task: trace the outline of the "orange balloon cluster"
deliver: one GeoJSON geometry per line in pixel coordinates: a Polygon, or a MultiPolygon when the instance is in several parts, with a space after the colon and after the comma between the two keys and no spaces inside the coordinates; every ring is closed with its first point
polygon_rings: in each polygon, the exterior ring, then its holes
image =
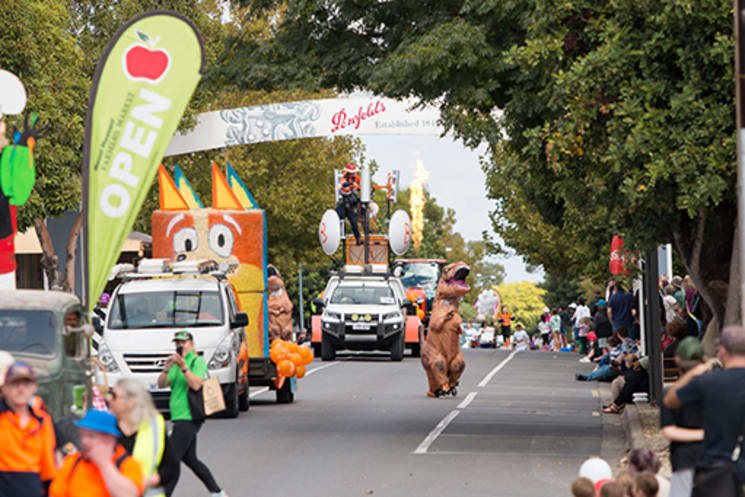
{"type": "Polygon", "coordinates": [[[276,365],[278,374],[284,377],[290,377],[294,376],[299,379],[304,377],[306,373],[306,366],[312,362],[314,357],[312,352],[309,348],[300,346],[295,343],[286,341],[279,339],[272,340],[270,351],[270,358],[276,365]]]}

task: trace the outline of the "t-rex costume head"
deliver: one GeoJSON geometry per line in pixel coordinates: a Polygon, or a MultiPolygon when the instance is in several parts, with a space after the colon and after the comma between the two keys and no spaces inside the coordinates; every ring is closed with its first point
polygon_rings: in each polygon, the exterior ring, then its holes
{"type": "Polygon", "coordinates": [[[268,297],[269,325],[269,341],[279,338],[286,341],[292,339],[292,317],[293,305],[288,296],[280,272],[271,264],[267,266],[269,296],[268,297]]]}
{"type": "Polygon", "coordinates": [[[429,384],[428,397],[438,397],[449,393],[454,396],[457,394],[456,385],[465,368],[465,362],[460,348],[459,339],[462,320],[460,316],[458,306],[460,298],[471,289],[465,281],[471,269],[463,262],[456,262],[445,267],[441,274],[434,301],[428,329],[428,336],[422,350],[422,363],[428,378],[429,384]]]}

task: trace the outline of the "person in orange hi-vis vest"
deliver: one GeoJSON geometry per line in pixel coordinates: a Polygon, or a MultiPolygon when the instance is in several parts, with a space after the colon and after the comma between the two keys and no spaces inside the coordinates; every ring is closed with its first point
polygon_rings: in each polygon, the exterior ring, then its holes
{"type": "Polygon", "coordinates": [[[143,473],[141,465],[117,441],[117,437],[121,435],[114,415],[105,411],[89,409],[84,417],[75,423],[79,427],[81,449],[81,453],[70,454],[66,457],[49,490],[49,497],[109,497],[113,495],[120,497],[137,497],[143,494],[143,473]]]}
{"type": "Polygon", "coordinates": [[[502,312],[498,314],[497,319],[498,323],[500,324],[502,337],[504,342],[504,348],[510,348],[511,326],[511,321],[513,316],[509,312],[509,308],[505,304],[502,308],[502,312]]]}
{"type": "Polygon", "coordinates": [[[19,497],[45,495],[56,472],[54,449],[56,444],[53,425],[51,417],[41,407],[32,408],[32,403],[38,387],[36,374],[30,365],[22,362],[15,362],[6,371],[2,383],[3,398],[0,402],[0,495],[7,497],[19,497]]]}

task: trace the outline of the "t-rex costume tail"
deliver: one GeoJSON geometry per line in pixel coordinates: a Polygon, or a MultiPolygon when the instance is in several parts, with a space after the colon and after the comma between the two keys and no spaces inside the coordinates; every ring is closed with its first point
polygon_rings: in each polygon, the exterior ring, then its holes
{"type": "Polygon", "coordinates": [[[270,342],[276,338],[288,341],[292,339],[292,316],[293,306],[287,294],[283,281],[279,272],[271,263],[267,268],[268,279],[267,281],[269,293],[267,304],[268,310],[268,333],[270,342]]]}
{"type": "Polygon", "coordinates": [[[459,336],[462,331],[460,326],[462,322],[458,307],[459,299],[471,289],[464,281],[471,270],[464,262],[456,262],[445,267],[441,274],[432,308],[427,337],[422,349],[422,363],[428,378],[429,384],[428,397],[438,397],[448,394],[457,395],[457,383],[465,368],[465,362],[459,344],[459,336]]]}

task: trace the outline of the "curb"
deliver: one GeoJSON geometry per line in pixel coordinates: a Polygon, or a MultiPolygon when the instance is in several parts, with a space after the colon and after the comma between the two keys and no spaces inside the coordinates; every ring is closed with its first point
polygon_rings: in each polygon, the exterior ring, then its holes
{"type": "Polygon", "coordinates": [[[639,448],[644,446],[644,438],[641,426],[639,411],[637,407],[634,403],[627,403],[622,414],[622,421],[626,442],[626,446],[629,451],[635,448],[639,448]]]}

